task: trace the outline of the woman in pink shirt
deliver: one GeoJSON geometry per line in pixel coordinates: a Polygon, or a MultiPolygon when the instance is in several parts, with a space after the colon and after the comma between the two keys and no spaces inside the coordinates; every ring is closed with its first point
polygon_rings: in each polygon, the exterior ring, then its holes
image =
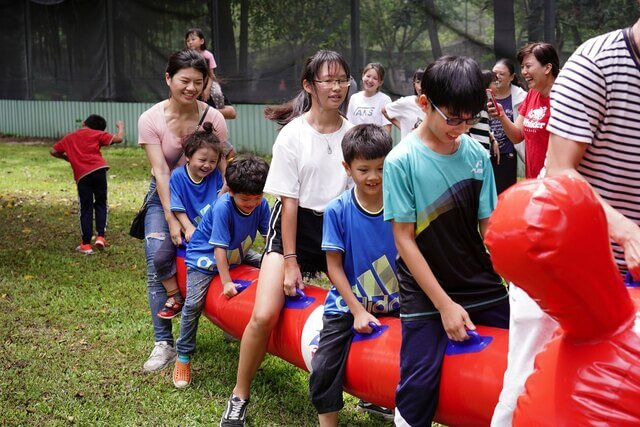
{"type": "Polygon", "coordinates": [[[526,81],[530,90],[518,110],[518,116],[514,124],[505,114],[501,105],[494,106],[490,101],[487,106],[491,116],[499,120],[508,139],[515,144],[525,141],[525,178],[536,178],[544,164],[548,144],[549,134],[546,128],[550,115],[550,94],[551,88],[559,72],[559,58],[556,50],[551,44],[540,42],[526,44],[518,53],[518,60],[521,65],[521,74],[526,81]]]}
{"type": "MultiPolygon", "coordinates": [[[[139,132],[139,144],[144,148],[151,167],[151,183],[146,197],[149,201],[145,221],[145,250],[147,266],[148,297],[155,336],[155,346],[144,366],[144,371],[156,371],[164,368],[176,359],[171,321],[157,317],[158,311],[162,309],[167,299],[167,292],[157,277],[153,260],[156,252],[164,239],[170,238],[176,246],[181,243],[181,225],[170,209],[169,177],[174,168],[185,163],[182,140],[199,128],[199,123],[206,121],[213,124],[214,133],[221,142],[229,148],[227,129],[224,118],[220,112],[197,99],[206,85],[209,77],[208,65],[203,57],[193,50],[186,49],[175,53],[169,58],[165,74],[166,83],[169,88],[169,98],[154,105],[140,116],[138,124],[139,132]]],[[[221,168],[223,175],[226,163],[223,159],[221,168]]]]}

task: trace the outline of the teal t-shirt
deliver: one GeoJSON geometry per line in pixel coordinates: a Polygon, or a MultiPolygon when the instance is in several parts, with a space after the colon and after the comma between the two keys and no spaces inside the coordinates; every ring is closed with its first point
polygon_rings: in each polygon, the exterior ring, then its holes
{"type": "MultiPolygon", "coordinates": [[[[438,154],[427,147],[415,133],[410,133],[387,156],[384,165],[383,194],[384,198],[384,219],[415,224],[415,237],[417,245],[443,290],[456,302],[469,311],[490,306],[500,302],[508,296],[499,276],[494,270],[478,229],[478,220],[488,218],[495,208],[497,197],[493,171],[487,151],[476,141],[465,135],[461,135],[461,145],[455,153],[448,155],[438,154]]],[[[401,318],[407,320],[434,316],[438,314],[433,304],[416,282],[403,260],[399,259],[397,265],[397,273],[400,284],[401,318]]]]}

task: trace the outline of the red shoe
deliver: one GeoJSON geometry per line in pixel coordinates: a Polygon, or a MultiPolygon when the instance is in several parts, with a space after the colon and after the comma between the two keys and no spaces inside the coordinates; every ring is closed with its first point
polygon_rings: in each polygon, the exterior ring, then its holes
{"type": "Polygon", "coordinates": [[[171,319],[177,316],[181,311],[184,303],[177,302],[174,297],[169,297],[166,302],[164,306],[157,314],[158,317],[165,319],[171,319]]]}
{"type": "Polygon", "coordinates": [[[107,245],[107,243],[104,237],[102,236],[97,236],[94,243],[97,249],[102,251],[103,250],[104,250],[107,245]]]}
{"type": "Polygon", "coordinates": [[[76,247],[76,251],[77,251],[84,254],[93,254],[94,252],[92,248],[91,244],[82,244],[76,247]]]}

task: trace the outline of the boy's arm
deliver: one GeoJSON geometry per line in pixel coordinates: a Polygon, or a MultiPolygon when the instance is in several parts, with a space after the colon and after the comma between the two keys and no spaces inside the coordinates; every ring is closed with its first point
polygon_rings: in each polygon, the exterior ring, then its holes
{"type": "Polygon", "coordinates": [[[184,231],[185,239],[188,243],[190,241],[191,237],[195,231],[195,228],[193,224],[189,219],[186,212],[180,212],[174,211],[174,214],[180,223],[184,231]]]}
{"type": "Polygon", "coordinates": [[[344,300],[354,317],[354,328],[357,332],[368,333],[373,332],[368,322],[373,322],[380,325],[379,320],[374,316],[365,310],[365,309],[355,296],[343,268],[343,259],[342,252],[336,251],[326,251],[327,265],[327,269],[328,275],[332,283],[336,288],[344,300]]]}
{"type": "Polygon", "coordinates": [[[68,162],[69,160],[65,153],[64,152],[60,152],[56,150],[53,148],[51,148],[50,153],[51,156],[64,160],[68,162]]]}
{"type": "Polygon", "coordinates": [[[111,144],[121,143],[124,139],[124,130],[125,126],[123,121],[122,120],[118,120],[117,122],[116,120],[116,127],[118,130],[117,134],[114,135],[111,141],[111,144]]]}
{"type": "Polygon", "coordinates": [[[223,287],[223,293],[228,299],[234,296],[238,293],[232,280],[230,275],[226,248],[222,247],[214,247],[214,256],[216,261],[216,265],[223,287]]]}
{"type": "Polygon", "coordinates": [[[443,326],[449,338],[456,341],[462,341],[468,339],[466,329],[474,330],[475,326],[471,321],[468,314],[464,308],[452,300],[446,293],[439,284],[428,264],[422,255],[415,241],[415,223],[408,223],[392,221],[393,234],[398,253],[409,269],[417,283],[433,303],[435,307],[440,313],[443,326]]]}

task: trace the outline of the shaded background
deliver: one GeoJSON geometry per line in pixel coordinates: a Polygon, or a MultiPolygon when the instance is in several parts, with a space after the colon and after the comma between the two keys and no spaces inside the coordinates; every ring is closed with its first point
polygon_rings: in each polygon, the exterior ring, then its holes
{"type": "Polygon", "coordinates": [[[638,17],[638,6],[635,0],[515,0],[324,0],[320,2],[278,0],[0,0],[0,99],[153,102],[166,98],[167,92],[163,77],[166,60],[171,53],[184,47],[184,34],[187,28],[198,27],[204,31],[208,49],[213,51],[225,92],[234,103],[257,104],[279,102],[289,98],[298,90],[301,65],[306,57],[321,47],[337,50],[348,59],[357,82],[363,65],[372,61],[381,62],[387,69],[384,91],[395,97],[411,93],[411,74],[442,54],[462,54],[472,56],[485,67],[491,67],[497,57],[515,57],[516,50],[528,41],[543,40],[551,42],[560,50],[563,62],[580,43],[596,34],[631,25],[638,17]]]}

